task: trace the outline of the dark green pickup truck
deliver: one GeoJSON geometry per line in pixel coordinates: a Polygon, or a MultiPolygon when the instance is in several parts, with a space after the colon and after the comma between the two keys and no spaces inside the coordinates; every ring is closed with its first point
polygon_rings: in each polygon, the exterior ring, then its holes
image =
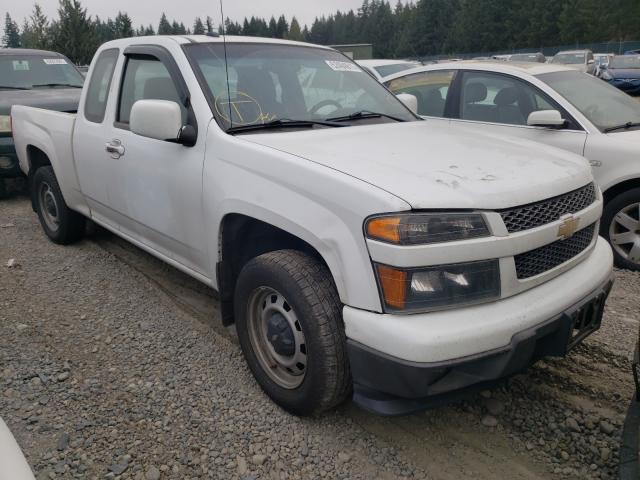
{"type": "Polygon", "coordinates": [[[10,113],[13,105],[24,105],[65,112],[76,112],[80,97],[84,78],[70,60],[58,53],[40,50],[22,49],[0,49],[0,199],[7,194],[5,179],[21,176],[12,136],[10,113]]]}

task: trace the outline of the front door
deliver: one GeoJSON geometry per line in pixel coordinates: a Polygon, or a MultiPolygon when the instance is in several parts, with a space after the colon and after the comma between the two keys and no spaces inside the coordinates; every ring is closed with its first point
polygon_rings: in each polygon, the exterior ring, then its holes
{"type": "Polygon", "coordinates": [[[187,147],[174,142],[158,140],[138,135],[129,130],[129,120],[132,107],[136,101],[144,99],[156,99],[173,101],[179,104],[183,113],[183,124],[198,127],[188,100],[189,94],[185,83],[171,56],[158,54],[157,47],[146,53],[143,45],[132,52],[128,49],[122,71],[119,92],[110,135],[105,139],[106,149],[112,158],[114,181],[108,185],[108,194],[111,206],[118,218],[118,223],[122,231],[157,252],[200,274],[208,276],[208,265],[202,204],[202,175],[205,152],[205,134],[201,132],[195,146],[187,147]]]}
{"type": "Polygon", "coordinates": [[[583,156],[587,134],[556,102],[532,84],[512,76],[498,73],[478,71],[463,71],[459,84],[459,102],[451,125],[463,125],[478,131],[504,136],[519,137],[554,146],[583,156]],[[527,126],[528,114],[540,110],[559,110],[567,122],[566,128],[561,129],[527,126]]]}

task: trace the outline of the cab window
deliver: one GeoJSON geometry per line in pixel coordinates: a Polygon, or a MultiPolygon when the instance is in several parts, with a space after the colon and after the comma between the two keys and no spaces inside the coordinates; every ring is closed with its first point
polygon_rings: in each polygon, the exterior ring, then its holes
{"type": "Polygon", "coordinates": [[[414,95],[418,101],[418,114],[423,116],[440,117],[444,117],[447,98],[455,73],[452,71],[430,71],[428,72],[422,72],[394,79],[387,83],[388,88],[396,95],[404,93],[414,95]]]}
{"type": "Polygon", "coordinates": [[[108,97],[110,87],[119,52],[116,48],[102,51],[95,63],[88,88],[84,109],[84,115],[87,120],[94,123],[102,123],[104,119],[108,97]]]}
{"type": "Polygon", "coordinates": [[[556,103],[530,84],[509,76],[498,74],[482,72],[465,72],[461,84],[460,107],[460,118],[465,120],[512,125],[527,125],[527,120],[530,114],[535,111],[552,109],[563,111],[556,103]]]}
{"type": "Polygon", "coordinates": [[[129,123],[131,109],[136,101],[149,99],[166,100],[175,102],[180,106],[184,122],[187,116],[187,111],[182,103],[174,82],[166,66],[159,60],[153,57],[146,56],[133,56],[128,59],[122,83],[117,119],[117,122],[125,125],[129,123]]]}

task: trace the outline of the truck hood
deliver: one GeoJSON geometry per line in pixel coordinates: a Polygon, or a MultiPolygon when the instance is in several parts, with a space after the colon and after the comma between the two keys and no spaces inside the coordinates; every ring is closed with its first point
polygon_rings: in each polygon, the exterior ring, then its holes
{"type": "Polygon", "coordinates": [[[475,133],[449,127],[438,122],[418,122],[285,132],[246,134],[239,137],[246,141],[286,152],[355,177],[382,189],[406,201],[415,209],[450,208],[473,209],[498,209],[527,204],[562,194],[581,187],[592,181],[591,171],[584,158],[550,147],[520,139],[475,133]]]}
{"type": "Polygon", "coordinates": [[[12,105],[22,105],[64,112],[76,112],[78,107],[82,90],[81,88],[38,88],[31,90],[4,90],[0,91],[0,115],[9,115],[12,105]]]}

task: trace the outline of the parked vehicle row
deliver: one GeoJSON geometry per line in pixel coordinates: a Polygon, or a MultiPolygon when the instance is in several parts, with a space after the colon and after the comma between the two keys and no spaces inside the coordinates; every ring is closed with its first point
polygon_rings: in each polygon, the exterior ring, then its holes
{"type": "MultiPolygon", "coordinates": [[[[492,134],[502,138],[511,137],[527,139],[560,148],[585,157],[590,161],[596,178],[604,193],[605,210],[600,230],[602,236],[609,240],[614,250],[616,262],[619,266],[636,270],[640,270],[640,165],[637,160],[640,150],[640,105],[637,101],[598,79],[562,65],[529,63],[517,64],[498,62],[459,62],[447,64],[432,65],[402,72],[384,79],[385,85],[393,92],[414,95],[418,100],[418,113],[432,122],[438,121],[464,132],[472,131],[492,134]]],[[[636,57],[628,57],[630,61],[637,61],[636,57]]]]}
{"type": "Polygon", "coordinates": [[[76,112],[79,101],[83,78],[71,62],[64,56],[53,52],[25,49],[0,49],[0,199],[6,195],[5,179],[17,177],[21,175],[11,133],[10,109],[15,104],[27,105],[67,112],[76,112]]]}
{"type": "MultiPolygon", "coordinates": [[[[604,199],[588,164],[579,155],[520,138],[480,130],[454,130],[446,121],[423,121],[412,109],[436,118],[439,110],[520,122],[520,91],[509,90],[508,80],[477,72],[459,74],[453,65],[435,65],[438,87],[421,91],[405,81],[401,101],[355,63],[330,48],[280,40],[232,37],[188,36],[117,39],[100,47],[90,67],[77,115],[23,106],[12,108],[13,133],[21,170],[31,178],[33,204],[45,234],[57,244],[71,244],[81,238],[88,218],[219,291],[224,325],[235,323],[243,352],[256,381],[278,405],[301,416],[331,408],[351,396],[362,407],[383,414],[400,414],[432,406],[521,371],[543,356],[562,356],[599,328],[605,301],[612,285],[612,251],[598,234],[604,199]]],[[[551,111],[559,96],[528,92],[535,125],[571,120],[551,111]]],[[[592,134],[576,127],[575,140],[592,134]]]]}

